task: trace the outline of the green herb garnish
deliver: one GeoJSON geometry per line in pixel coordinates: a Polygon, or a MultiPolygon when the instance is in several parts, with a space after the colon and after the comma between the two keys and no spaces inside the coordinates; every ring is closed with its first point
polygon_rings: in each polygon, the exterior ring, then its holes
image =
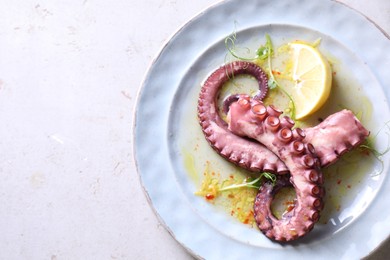
{"type": "Polygon", "coordinates": [[[366,139],[365,143],[360,145],[359,148],[363,150],[365,150],[371,153],[381,164],[382,168],[380,172],[378,174],[382,173],[384,168],[384,162],[382,158],[384,155],[390,151],[390,121],[389,121],[385,123],[385,125],[381,127],[377,133],[373,136],[366,139]],[[387,148],[383,151],[378,151],[375,147],[374,143],[379,134],[385,129],[386,126],[387,131],[385,132],[388,138],[387,143],[387,148]]]}
{"type": "Polygon", "coordinates": [[[243,183],[239,184],[233,184],[219,189],[220,192],[226,191],[234,189],[247,188],[252,188],[259,189],[264,182],[263,178],[267,179],[267,180],[271,181],[272,185],[274,186],[276,182],[276,175],[273,174],[268,172],[263,172],[259,177],[255,179],[249,178],[245,179],[243,183]]]}
{"type": "Polygon", "coordinates": [[[296,119],[295,117],[296,113],[295,103],[292,97],[279,83],[276,79],[273,73],[272,64],[272,57],[274,53],[273,45],[270,36],[267,34],[265,35],[266,41],[265,45],[259,47],[257,51],[256,51],[259,60],[267,60],[268,64],[269,73],[268,86],[270,89],[274,89],[279,88],[288,98],[290,102],[290,116],[293,120],[297,120],[296,119]]]}
{"type": "MultiPolygon", "coordinates": [[[[252,58],[247,58],[243,57],[238,54],[237,55],[237,50],[240,48],[242,49],[249,54],[251,53],[251,50],[250,49],[246,47],[238,47],[236,44],[237,38],[236,29],[235,29],[232,34],[225,38],[225,46],[229,53],[234,57],[240,60],[251,61],[256,60],[257,58],[257,56],[256,56],[252,58]]],[[[235,22],[235,26],[236,28],[236,24],[235,22]]]]}

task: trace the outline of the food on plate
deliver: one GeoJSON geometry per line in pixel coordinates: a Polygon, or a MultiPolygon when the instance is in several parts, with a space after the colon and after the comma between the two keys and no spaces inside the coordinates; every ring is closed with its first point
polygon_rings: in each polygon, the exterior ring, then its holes
{"type": "Polygon", "coordinates": [[[324,192],[321,168],[336,162],[343,154],[355,148],[364,142],[369,134],[352,112],[344,109],[331,115],[316,126],[301,130],[295,122],[315,112],[327,101],[331,88],[332,74],[328,63],[314,47],[304,43],[294,42],[289,46],[293,53],[291,67],[294,86],[288,93],[277,80],[272,69],[271,57],[274,51],[268,35],[266,44],[258,49],[256,60],[267,61],[267,73],[259,66],[253,62],[239,60],[223,65],[212,73],[203,84],[198,101],[198,117],[204,136],[213,149],[224,158],[238,166],[248,170],[264,173],[277,174],[272,183],[263,182],[254,201],[254,218],[259,228],[268,238],[278,241],[292,241],[308,233],[319,219],[324,204],[323,200],[324,192]],[[218,100],[220,90],[228,80],[242,74],[252,75],[258,82],[259,90],[252,97],[247,94],[234,94],[226,98],[222,110],[218,100]],[[271,208],[272,201],[280,189],[291,186],[295,188],[296,198],[290,210],[280,218],[275,217],[271,208]],[[265,105],[262,101],[268,93],[268,89],[278,88],[289,100],[289,107],[285,111],[290,117],[286,115],[274,105],[265,105]],[[220,114],[224,112],[228,114],[225,119],[220,114]]]}
{"type": "Polygon", "coordinates": [[[331,90],[332,78],[331,69],[328,62],[316,48],[308,44],[296,42],[288,44],[292,51],[292,79],[294,82],[291,95],[295,103],[296,115],[296,119],[301,119],[311,114],[316,111],[325,103],[329,96],[331,90]]]}
{"type": "MultiPolygon", "coordinates": [[[[267,183],[261,187],[256,199],[254,209],[255,219],[259,228],[267,237],[279,241],[290,241],[302,236],[311,230],[320,217],[320,212],[323,207],[323,201],[324,191],[322,186],[323,182],[320,160],[316,152],[315,146],[306,139],[305,131],[298,128],[293,128],[293,121],[287,117],[281,117],[283,112],[272,106],[265,106],[262,102],[250,98],[246,95],[241,95],[237,102],[232,103],[229,109],[228,120],[229,124],[228,128],[232,133],[258,141],[282,160],[290,171],[289,183],[285,177],[278,178],[275,187],[267,183]],[[296,193],[296,200],[294,209],[280,219],[275,218],[271,211],[271,205],[274,196],[279,189],[289,185],[294,186],[296,193]]],[[[335,159],[339,155],[358,146],[365,140],[369,133],[352,114],[352,118],[346,115],[347,121],[327,119],[325,124],[321,128],[324,133],[322,138],[333,139],[333,133],[338,131],[327,131],[327,127],[340,129],[339,125],[347,124],[343,133],[336,137],[339,141],[331,152],[335,159]]],[[[341,114],[351,114],[349,111],[342,111],[341,114]]]]}
{"type": "MultiPolygon", "coordinates": [[[[227,122],[221,118],[217,101],[217,97],[222,86],[235,72],[235,75],[244,74],[256,75],[256,80],[259,81],[260,91],[252,99],[261,101],[267,92],[267,79],[265,74],[260,67],[253,63],[245,61],[236,61],[229,64],[223,65],[212,73],[205,82],[201,89],[198,102],[198,113],[199,121],[206,139],[209,143],[218,153],[229,161],[248,170],[264,172],[275,172],[281,174],[290,172],[284,164],[274,153],[257,142],[239,137],[228,129],[227,122]]],[[[342,144],[343,138],[347,138],[357,126],[352,125],[356,118],[351,111],[344,110],[336,113],[316,126],[311,128],[306,128],[305,132],[310,142],[315,144],[317,152],[322,166],[327,166],[335,162],[350,147],[342,144]]],[[[229,105],[238,99],[239,95],[228,96],[229,105]],[[234,100],[230,100],[232,96],[234,100]]],[[[287,117],[283,117],[283,120],[288,120],[290,125],[294,125],[294,121],[287,117]]],[[[363,141],[359,139],[359,144],[363,141]]]]}
{"type": "Polygon", "coordinates": [[[259,91],[254,98],[261,100],[264,98],[267,92],[267,77],[261,68],[253,63],[242,61],[237,61],[227,65],[223,66],[213,72],[203,85],[200,94],[198,102],[198,114],[200,123],[205,136],[212,147],[222,156],[234,163],[247,169],[254,171],[269,171],[281,173],[289,171],[284,164],[277,156],[261,145],[255,142],[236,136],[227,129],[227,123],[220,117],[217,101],[217,96],[222,86],[232,75],[247,74],[255,75],[256,79],[259,83],[259,91]],[[250,150],[250,156],[245,156],[248,155],[250,150]]]}

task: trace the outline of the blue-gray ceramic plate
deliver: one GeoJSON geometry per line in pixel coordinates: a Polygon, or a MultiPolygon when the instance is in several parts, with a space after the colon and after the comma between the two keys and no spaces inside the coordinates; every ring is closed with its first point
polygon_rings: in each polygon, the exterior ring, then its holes
{"type": "Polygon", "coordinates": [[[340,100],[357,100],[362,104],[357,106],[363,116],[363,122],[373,135],[379,133],[375,140],[378,150],[386,149],[387,139],[385,123],[390,119],[388,104],[390,75],[390,41],[376,26],[363,16],[343,5],[333,1],[318,1],[262,0],[246,1],[233,0],[220,3],[206,10],[187,23],[168,41],[152,64],[145,78],[138,97],[134,125],[134,154],[141,181],[155,211],[172,235],[195,256],[208,259],[242,259],[250,257],[258,257],[272,259],[286,257],[290,259],[315,258],[357,259],[368,255],[390,235],[390,179],[388,175],[388,155],[383,155],[382,161],[368,158],[363,172],[354,177],[343,177],[343,188],[331,189],[326,202],[325,220],[319,222],[310,233],[301,240],[288,244],[275,243],[266,238],[257,229],[241,223],[219,208],[194,195],[200,184],[202,173],[207,162],[220,171],[229,171],[231,166],[215,155],[205,142],[197,122],[196,112],[197,98],[202,82],[211,71],[224,63],[226,53],[224,39],[236,29],[239,42],[248,48],[254,48],[263,42],[267,32],[276,46],[297,39],[311,42],[321,38],[320,50],[328,57],[337,73],[334,77],[338,87],[346,91],[337,92],[340,100]]]}

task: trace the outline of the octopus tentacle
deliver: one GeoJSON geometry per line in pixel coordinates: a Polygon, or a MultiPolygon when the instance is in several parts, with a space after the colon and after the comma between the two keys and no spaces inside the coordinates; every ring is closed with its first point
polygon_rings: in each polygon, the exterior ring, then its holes
{"type": "Polygon", "coordinates": [[[314,145],[323,167],[327,166],[337,161],[340,156],[361,144],[366,139],[369,134],[369,130],[365,129],[351,111],[347,110],[343,110],[330,116],[320,124],[314,127],[305,130],[306,140],[314,145]]]}
{"type": "Polygon", "coordinates": [[[228,112],[229,108],[231,104],[232,103],[236,101],[238,101],[240,95],[238,94],[234,95],[231,95],[226,98],[225,99],[223,103],[223,111],[226,115],[228,112]]]}
{"type": "MultiPolygon", "coordinates": [[[[223,84],[229,80],[233,75],[246,74],[254,76],[259,82],[260,93],[258,94],[257,99],[261,99],[266,95],[268,82],[266,74],[258,66],[253,63],[241,61],[237,61],[221,67],[212,73],[207,79],[203,85],[200,94],[198,102],[198,115],[201,127],[206,139],[214,150],[215,150],[222,156],[235,164],[252,171],[266,171],[275,172],[280,174],[287,173],[288,169],[285,165],[277,156],[260,144],[244,138],[239,137],[230,132],[227,128],[227,124],[220,116],[218,112],[217,98],[219,91],[223,84]]],[[[247,96],[240,101],[244,103],[249,101],[249,96],[247,96]]],[[[235,101],[239,98],[232,97],[229,102],[235,101]]]]}
{"type": "MultiPolygon", "coordinates": [[[[255,141],[239,137],[231,133],[227,128],[227,124],[220,116],[218,112],[219,109],[216,100],[220,89],[224,83],[230,79],[232,75],[247,74],[254,75],[259,82],[260,93],[256,97],[257,100],[263,98],[267,91],[267,77],[258,66],[249,62],[237,61],[221,67],[212,73],[205,82],[201,90],[198,102],[198,115],[201,126],[206,139],[213,148],[218,153],[229,161],[248,170],[255,171],[267,171],[282,174],[288,173],[288,169],[278,157],[262,145],[255,141]]],[[[296,128],[292,130],[293,140],[295,140],[291,145],[299,147],[303,146],[295,141],[305,138],[315,145],[322,168],[336,162],[341,155],[357,146],[366,139],[369,133],[360,123],[350,111],[344,110],[334,114],[315,127],[304,129],[296,128]]],[[[260,119],[264,118],[270,114],[275,116],[279,116],[281,111],[271,106],[267,108],[261,103],[251,107],[253,113],[260,119]]],[[[245,97],[245,102],[249,101],[249,96],[236,94],[225,99],[223,111],[227,112],[231,104],[237,101],[241,98],[245,97]]],[[[279,120],[282,127],[292,128],[295,122],[287,116],[282,116],[279,120]]],[[[301,148],[297,153],[302,152],[301,148]]]]}
{"type": "MultiPolygon", "coordinates": [[[[296,131],[294,136],[292,129],[282,125],[279,118],[280,113],[276,113],[277,109],[271,107],[267,107],[268,116],[260,119],[257,114],[252,112],[253,106],[264,105],[260,102],[255,100],[249,100],[250,105],[242,104],[239,100],[231,105],[228,116],[229,126],[229,130],[238,135],[252,138],[263,144],[283,161],[290,171],[290,183],[296,188],[296,203],[292,213],[282,219],[278,219],[271,213],[271,205],[276,189],[267,184],[262,187],[259,192],[254,205],[255,219],[260,230],[269,238],[279,241],[290,241],[302,236],[309,232],[313,228],[314,223],[318,221],[323,204],[324,189],[318,180],[322,180],[322,173],[320,169],[320,164],[313,146],[305,140],[305,135],[304,131],[296,131]]],[[[282,185],[289,185],[285,183],[282,185]]]]}

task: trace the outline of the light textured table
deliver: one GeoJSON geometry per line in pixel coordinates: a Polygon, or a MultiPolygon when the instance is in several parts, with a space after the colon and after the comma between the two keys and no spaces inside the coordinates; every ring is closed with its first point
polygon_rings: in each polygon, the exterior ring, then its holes
{"type": "MultiPolygon", "coordinates": [[[[111,1],[95,0],[49,1],[1,0],[0,5],[0,251],[0,259],[193,259],[190,255],[172,238],[156,218],[142,190],[132,157],[132,120],[137,92],[149,65],[167,39],[183,24],[215,1],[203,0],[190,1],[180,0],[121,0],[111,1]]],[[[367,16],[390,35],[390,0],[342,0],[347,4],[367,16]]],[[[390,254],[388,241],[370,259],[386,259],[390,254]]]]}

